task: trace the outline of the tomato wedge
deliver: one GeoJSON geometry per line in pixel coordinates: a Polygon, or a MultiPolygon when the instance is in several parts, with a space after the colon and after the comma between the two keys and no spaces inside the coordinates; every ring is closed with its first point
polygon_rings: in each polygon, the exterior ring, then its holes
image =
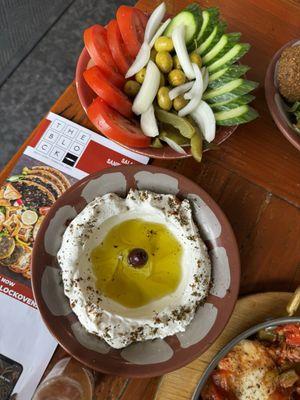
{"type": "Polygon", "coordinates": [[[217,387],[210,379],[207,384],[204,387],[201,393],[201,398],[204,400],[223,400],[224,398],[222,394],[217,387]]]}
{"type": "Polygon", "coordinates": [[[119,28],[124,42],[131,57],[135,58],[142,44],[144,39],[145,25],[147,21],[147,17],[139,10],[133,7],[123,5],[118,8],[116,15],[119,28]]]}
{"type": "Polygon", "coordinates": [[[299,346],[300,344],[300,325],[292,324],[285,324],[287,325],[279,326],[276,328],[276,332],[280,335],[284,335],[286,343],[291,346],[299,346]]]}
{"type": "Polygon", "coordinates": [[[98,96],[88,108],[87,113],[90,120],[105,136],[126,146],[135,147],[147,147],[150,145],[151,139],[143,134],[139,126],[135,121],[127,119],[110,107],[98,96]]]}
{"type": "Polygon", "coordinates": [[[107,38],[108,44],[115,62],[118,66],[119,70],[125,75],[133,61],[127,50],[121,35],[117,21],[112,19],[107,26],[107,38]]]}
{"type": "Polygon", "coordinates": [[[121,90],[116,87],[107,79],[98,66],[94,66],[83,72],[83,75],[86,81],[93,91],[100,97],[110,106],[121,113],[124,116],[129,118],[133,116],[132,109],[132,104],[128,98],[121,90]]]}
{"type": "Polygon", "coordinates": [[[116,65],[112,57],[109,47],[107,43],[107,32],[105,28],[100,25],[94,25],[84,31],[84,40],[85,46],[90,56],[94,63],[100,67],[110,81],[115,85],[122,88],[125,82],[125,78],[119,73],[116,65]]]}
{"type": "Polygon", "coordinates": [[[135,12],[137,12],[139,16],[141,22],[144,29],[144,31],[145,31],[148,20],[148,18],[146,14],[141,10],[137,8],[135,8],[135,12]]]}

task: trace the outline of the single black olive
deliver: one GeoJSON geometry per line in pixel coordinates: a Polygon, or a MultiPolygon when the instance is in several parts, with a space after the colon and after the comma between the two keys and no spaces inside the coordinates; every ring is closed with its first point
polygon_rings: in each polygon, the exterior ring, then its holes
{"type": "Polygon", "coordinates": [[[140,248],[136,248],[131,250],[128,256],[128,263],[134,267],[141,267],[145,265],[147,263],[148,259],[148,255],[146,251],[144,249],[140,248]]]}

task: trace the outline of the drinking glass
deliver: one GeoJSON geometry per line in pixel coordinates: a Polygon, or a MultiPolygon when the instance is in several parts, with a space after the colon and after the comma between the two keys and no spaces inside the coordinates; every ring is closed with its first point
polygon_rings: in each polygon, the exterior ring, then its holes
{"type": "Polygon", "coordinates": [[[71,358],[64,358],[57,363],[38,387],[32,400],[92,400],[94,387],[94,381],[92,373],[78,362],[71,358]]]}

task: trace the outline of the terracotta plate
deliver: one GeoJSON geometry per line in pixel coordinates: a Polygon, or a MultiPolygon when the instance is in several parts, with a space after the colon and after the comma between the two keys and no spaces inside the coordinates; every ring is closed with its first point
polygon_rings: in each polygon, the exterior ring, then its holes
{"type": "MultiPolygon", "coordinates": [[[[83,48],[77,63],[75,80],[76,82],[77,93],[81,104],[86,113],[88,107],[96,96],[96,95],[90,88],[85,81],[83,77],[83,71],[85,71],[90,58],[89,54],[85,48],[83,48]]],[[[186,158],[191,156],[191,152],[189,147],[186,148],[186,154],[181,154],[175,151],[168,146],[158,149],[150,147],[146,148],[135,148],[126,146],[118,142],[122,146],[135,152],[152,158],[165,159],[171,159],[186,158]]],[[[224,141],[236,130],[237,126],[225,126],[218,128],[216,136],[214,143],[218,145],[224,141]]],[[[207,151],[208,149],[203,150],[207,151]]]]}
{"type": "Polygon", "coordinates": [[[300,39],[294,39],[286,44],[275,54],[270,63],[268,67],[265,79],[265,93],[268,106],[272,116],[278,128],[283,134],[290,142],[293,146],[300,150],[300,135],[296,132],[291,123],[289,115],[286,111],[287,106],[281,96],[278,90],[278,86],[276,77],[277,65],[282,52],[284,49],[293,45],[300,44],[300,39]]]}
{"type": "Polygon", "coordinates": [[[233,232],[223,212],[206,192],[190,180],[175,172],[153,166],[142,166],[114,167],[89,176],[78,182],[58,199],[46,217],[40,229],[33,249],[32,272],[32,281],[35,298],[42,316],[48,328],[65,350],[89,367],[106,373],[134,377],[158,376],[177,369],[190,362],[204,352],[223,330],[231,314],[238,295],[240,274],[240,265],[238,249],[233,232]],[[201,231],[208,248],[213,267],[213,285],[206,303],[199,308],[194,319],[185,332],[167,338],[163,340],[159,339],[131,345],[121,350],[112,349],[102,340],[86,332],[71,309],[68,300],[64,295],[60,272],[56,257],[57,252],[60,247],[62,236],[69,222],[91,201],[96,197],[112,192],[125,196],[130,188],[147,189],[159,193],[174,193],[181,199],[188,198],[193,203],[194,219],[201,231]]]}

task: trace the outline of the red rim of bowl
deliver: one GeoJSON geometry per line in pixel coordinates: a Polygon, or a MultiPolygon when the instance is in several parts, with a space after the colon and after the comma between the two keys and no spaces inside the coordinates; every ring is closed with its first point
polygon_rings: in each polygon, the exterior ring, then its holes
{"type": "MultiPolygon", "coordinates": [[[[88,107],[96,96],[93,92],[88,86],[83,77],[83,71],[85,71],[88,63],[90,59],[90,57],[85,47],[84,47],[80,55],[77,63],[76,70],[75,80],[78,97],[81,104],[86,113],[88,107]]],[[[168,146],[158,149],[150,147],[144,148],[139,148],[129,147],[119,142],[116,142],[121,146],[136,153],[152,158],[163,159],[175,159],[186,158],[191,157],[191,152],[190,147],[185,148],[187,154],[181,154],[172,149],[168,146]]],[[[217,145],[222,143],[232,135],[237,128],[237,125],[233,126],[229,126],[219,127],[216,134],[216,138],[213,143],[217,145]]],[[[210,149],[208,148],[203,150],[206,151],[210,149]]]]}
{"type": "Polygon", "coordinates": [[[286,116],[284,112],[280,110],[276,101],[276,97],[280,95],[277,86],[275,72],[276,74],[276,66],[279,59],[284,49],[293,45],[298,42],[300,43],[300,39],[293,39],[280,48],[273,57],[269,64],[266,75],[265,80],[265,94],[267,103],[272,117],[276,124],[278,128],[291,144],[300,151],[300,136],[295,131],[288,123],[288,116],[286,116]]]}

